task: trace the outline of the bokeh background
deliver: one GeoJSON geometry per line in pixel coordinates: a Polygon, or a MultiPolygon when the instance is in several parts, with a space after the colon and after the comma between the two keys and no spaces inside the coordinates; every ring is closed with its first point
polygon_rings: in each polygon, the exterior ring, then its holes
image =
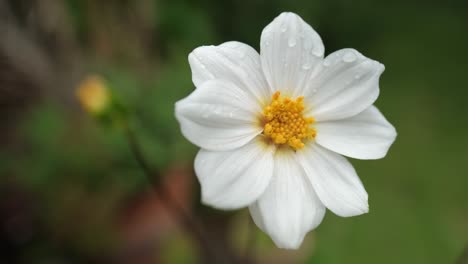
{"type": "Polygon", "coordinates": [[[102,124],[81,109],[75,95],[77,85],[92,72],[103,76],[114,94],[134,113],[133,126],[146,158],[159,173],[163,185],[204,227],[210,240],[225,257],[224,262],[235,259],[248,263],[467,263],[468,224],[468,5],[466,1],[333,1],[321,0],[299,1],[261,0],[240,1],[194,0],[127,0],[104,1],[82,0],[0,0],[0,263],[202,263],[206,261],[198,243],[150,189],[148,181],[132,155],[123,132],[110,125],[102,124]],[[349,46],[386,65],[386,69],[380,81],[381,94],[376,104],[397,129],[398,137],[385,159],[374,161],[352,161],[369,193],[370,213],[359,217],[339,218],[329,211],[320,227],[308,235],[299,251],[280,250],[258,229],[252,229],[247,211],[221,212],[199,205],[199,188],[191,167],[197,149],[181,136],[173,113],[174,103],[194,90],[186,55],[196,47],[236,40],[247,43],[258,50],[261,30],[282,11],[295,11],[320,33],[326,48],[326,54],[349,46]]]}

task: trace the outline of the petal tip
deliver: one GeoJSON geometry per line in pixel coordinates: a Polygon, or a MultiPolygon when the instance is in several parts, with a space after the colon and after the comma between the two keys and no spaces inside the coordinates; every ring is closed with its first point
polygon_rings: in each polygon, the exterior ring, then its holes
{"type": "Polygon", "coordinates": [[[295,13],[290,11],[284,11],[286,12],[282,12],[279,16],[289,16],[298,17],[300,16],[295,13]]]}
{"type": "Polygon", "coordinates": [[[295,239],[281,239],[273,237],[272,238],[273,241],[278,248],[289,250],[295,250],[299,249],[302,244],[303,240],[304,240],[305,234],[303,234],[303,235],[295,239]]]}
{"type": "Polygon", "coordinates": [[[380,74],[384,72],[385,70],[385,65],[381,63],[376,61],[377,65],[377,70],[380,74]]]}

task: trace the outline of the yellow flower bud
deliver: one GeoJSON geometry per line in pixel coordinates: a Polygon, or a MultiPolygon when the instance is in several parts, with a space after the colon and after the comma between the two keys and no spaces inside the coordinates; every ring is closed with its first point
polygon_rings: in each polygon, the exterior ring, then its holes
{"type": "Polygon", "coordinates": [[[88,112],[92,114],[98,115],[103,113],[107,108],[110,104],[111,101],[110,94],[104,80],[100,76],[94,75],[90,75],[81,81],[76,91],[76,95],[83,108],[88,112]]]}

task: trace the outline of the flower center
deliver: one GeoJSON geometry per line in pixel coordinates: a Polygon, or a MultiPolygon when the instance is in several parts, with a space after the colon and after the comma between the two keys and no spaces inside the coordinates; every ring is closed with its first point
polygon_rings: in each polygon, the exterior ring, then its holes
{"type": "Polygon", "coordinates": [[[304,117],[303,113],[304,107],[303,101],[304,97],[303,96],[299,97],[294,100],[288,97],[281,97],[280,92],[276,91],[273,95],[270,105],[266,106],[263,111],[264,117],[264,127],[263,134],[272,140],[276,144],[287,144],[295,150],[303,148],[304,146],[303,140],[312,139],[316,136],[316,131],[309,126],[315,121],[312,117],[304,117]]]}

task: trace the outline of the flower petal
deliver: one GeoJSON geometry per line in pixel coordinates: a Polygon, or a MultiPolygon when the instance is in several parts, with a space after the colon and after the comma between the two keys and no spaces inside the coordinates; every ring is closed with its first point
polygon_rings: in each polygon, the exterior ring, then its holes
{"type": "Polygon", "coordinates": [[[379,78],[385,68],[381,63],[367,58],[354,49],[342,49],[327,56],[322,64],[322,68],[315,78],[310,81],[308,88],[304,93],[306,105],[310,107],[309,111],[316,121],[334,120],[341,119],[353,116],[361,112],[371,106],[377,98],[379,94],[379,78]]]}
{"type": "Polygon", "coordinates": [[[271,93],[261,70],[259,55],[256,50],[246,44],[234,41],[230,41],[217,46],[204,46],[197,48],[189,54],[189,62],[192,72],[192,80],[197,87],[209,80],[216,79],[220,79],[229,81],[233,83],[243,91],[251,95],[259,101],[263,101],[265,98],[269,98],[271,93]]]}
{"type": "Polygon", "coordinates": [[[269,235],[278,247],[289,249],[297,249],[301,244],[306,233],[318,226],[321,222],[325,213],[325,208],[316,195],[302,168],[298,164],[294,157],[294,152],[290,150],[281,150],[275,154],[275,161],[273,175],[270,184],[258,201],[249,207],[253,219],[257,226],[269,235]]]}
{"type": "Polygon", "coordinates": [[[258,139],[254,139],[246,145],[231,151],[216,152],[204,150],[200,150],[195,160],[195,171],[199,180],[201,185],[202,199],[203,203],[221,209],[236,209],[245,207],[257,200],[267,187],[273,174],[273,161],[274,147],[258,139]]]}
{"type": "Polygon", "coordinates": [[[293,13],[282,13],[263,29],[261,40],[261,56],[262,69],[269,84],[274,91],[280,90],[285,92],[290,96],[300,96],[302,91],[307,84],[309,79],[319,67],[318,67],[323,60],[324,48],[321,38],[313,28],[305,22],[297,15],[293,13]]]}
{"type": "Polygon", "coordinates": [[[181,126],[182,134],[190,141],[194,144],[209,150],[228,150],[240,147],[250,141],[257,135],[261,133],[262,128],[258,122],[257,114],[261,112],[259,105],[253,101],[245,92],[233,84],[226,81],[212,80],[204,83],[187,97],[177,102],[175,109],[177,118],[181,126]]]}
{"type": "Polygon", "coordinates": [[[306,147],[296,152],[298,160],[305,171],[315,191],[322,202],[325,206],[339,216],[346,217],[358,215],[368,212],[368,196],[363,186],[352,165],[343,157],[338,154],[323,148],[314,143],[309,143],[306,147]]]}
{"type": "Polygon", "coordinates": [[[345,119],[333,121],[319,122],[314,125],[317,132],[316,139],[317,143],[331,150],[353,158],[364,159],[378,159],[385,156],[389,148],[396,138],[396,133],[395,129],[385,118],[375,106],[372,106],[355,116],[345,119]]]}

